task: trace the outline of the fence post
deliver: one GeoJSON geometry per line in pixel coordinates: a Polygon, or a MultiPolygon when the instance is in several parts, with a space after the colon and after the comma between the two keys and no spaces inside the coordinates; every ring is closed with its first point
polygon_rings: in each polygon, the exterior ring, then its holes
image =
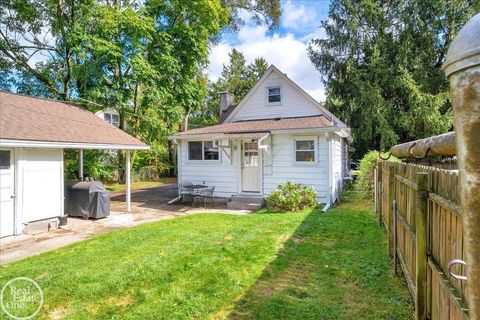
{"type": "Polygon", "coordinates": [[[397,263],[397,211],[396,200],[393,200],[393,226],[393,264],[394,274],[397,275],[397,268],[398,270],[397,263]]]}
{"type": "Polygon", "coordinates": [[[378,209],[377,202],[378,196],[377,198],[378,186],[377,171],[377,166],[376,164],[373,168],[373,169],[374,191],[373,189],[374,194],[373,198],[374,202],[374,210],[377,215],[378,215],[378,209]]]}
{"type": "Polygon", "coordinates": [[[417,320],[422,320],[427,318],[427,292],[426,288],[427,276],[427,218],[428,196],[428,173],[419,172],[416,177],[417,190],[415,218],[416,222],[416,300],[415,298],[416,303],[415,308],[417,320]]]}
{"type": "Polygon", "coordinates": [[[393,164],[394,163],[389,163],[388,166],[388,210],[389,214],[388,216],[388,220],[389,252],[392,257],[393,255],[393,204],[395,197],[395,168],[393,164]]]}
{"type": "Polygon", "coordinates": [[[382,208],[383,195],[382,184],[382,172],[383,170],[382,161],[378,161],[377,164],[377,169],[378,189],[377,197],[378,211],[378,221],[380,227],[382,224],[383,215],[382,208]]]}

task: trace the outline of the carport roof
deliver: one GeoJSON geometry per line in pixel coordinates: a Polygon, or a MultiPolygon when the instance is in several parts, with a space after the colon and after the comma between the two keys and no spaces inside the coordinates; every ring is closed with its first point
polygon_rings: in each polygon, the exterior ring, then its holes
{"type": "Polygon", "coordinates": [[[116,149],[149,149],[147,145],[81,107],[71,103],[60,101],[4,92],[0,92],[0,146],[22,146],[63,148],[116,149]]]}

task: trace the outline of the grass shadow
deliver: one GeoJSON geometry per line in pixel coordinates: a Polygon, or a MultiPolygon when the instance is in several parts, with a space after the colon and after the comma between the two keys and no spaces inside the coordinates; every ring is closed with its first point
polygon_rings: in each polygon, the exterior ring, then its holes
{"type": "Polygon", "coordinates": [[[389,258],[386,251],[386,241],[384,231],[377,226],[374,215],[360,202],[356,204],[346,201],[325,214],[318,210],[314,210],[309,214],[285,243],[274,261],[266,267],[256,282],[249,290],[235,305],[220,312],[224,316],[212,318],[244,319],[411,319],[413,314],[411,299],[405,284],[401,278],[393,276],[389,258]]]}

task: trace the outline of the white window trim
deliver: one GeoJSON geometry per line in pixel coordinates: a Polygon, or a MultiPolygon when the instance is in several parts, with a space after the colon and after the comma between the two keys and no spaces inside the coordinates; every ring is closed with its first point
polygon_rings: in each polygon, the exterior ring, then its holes
{"type": "Polygon", "coordinates": [[[111,124],[116,127],[119,127],[120,125],[120,115],[115,113],[109,112],[104,112],[104,116],[103,117],[106,122],[111,124]],[[116,124],[115,124],[113,119],[114,117],[115,115],[118,119],[118,123],[116,124]],[[105,119],[106,115],[107,116],[111,119],[109,120],[105,119]]]}
{"type": "MultiPolygon", "coordinates": [[[[318,164],[318,137],[316,136],[298,136],[293,138],[293,162],[295,165],[306,166],[313,166],[318,164]],[[315,141],[314,142],[314,161],[310,162],[306,161],[297,161],[296,158],[297,149],[296,148],[296,142],[299,141],[309,141],[311,140],[315,141]]],[[[308,150],[303,150],[306,151],[308,150]]]]}
{"type": "Polygon", "coordinates": [[[271,106],[275,106],[282,105],[283,103],[283,86],[281,85],[271,85],[266,88],[266,105],[271,106]],[[280,90],[280,102],[269,102],[269,89],[273,89],[275,88],[279,88],[280,90]]]}
{"type": "Polygon", "coordinates": [[[220,163],[221,159],[221,155],[220,148],[216,147],[218,148],[218,159],[216,160],[205,160],[204,157],[204,142],[212,141],[214,146],[216,146],[216,140],[210,140],[206,139],[208,140],[190,140],[186,141],[187,157],[187,162],[192,163],[202,163],[209,164],[209,163],[213,164],[220,163]],[[191,160],[190,158],[190,154],[189,143],[192,142],[201,142],[202,144],[202,159],[200,160],[191,160]]]}

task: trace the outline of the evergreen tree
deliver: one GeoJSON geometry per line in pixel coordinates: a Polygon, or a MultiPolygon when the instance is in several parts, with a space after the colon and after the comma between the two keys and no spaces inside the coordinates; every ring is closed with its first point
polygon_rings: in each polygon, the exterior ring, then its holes
{"type": "Polygon", "coordinates": [[[309,48],[310,59],[321,73],[327,88],[327,106],[342,119],[346,121],[352,128],[357,158],[372,149],[388,149],[396,143],[422,138],[452,130],[452,117],[449,95],[448,83],[441,69],[449,44],[465,22],[480,10],[480,1],[474,0],[445,1],[439,0],[331,0],[328,19],[321,23],[328,36],[324,39],[316,39],[311,42],[309,48]]]}
{"type": "Polygon", "coordinates": [[[256,59],[251,63],[247,65],[244,54],[233,48],[229,55],[229,64],[223,65],[223,69],[220,76],[217,81],[208,83],[208,93],[203,107],[197,112],[193,113],[189,121],[191,128],[195,128],[218,123],[220,99],[220,92],[227,91],[234,95],[234,103],[237,104],[244,98],[260,78],[268,67],[267,61],[261,57],[256,59]]]}

